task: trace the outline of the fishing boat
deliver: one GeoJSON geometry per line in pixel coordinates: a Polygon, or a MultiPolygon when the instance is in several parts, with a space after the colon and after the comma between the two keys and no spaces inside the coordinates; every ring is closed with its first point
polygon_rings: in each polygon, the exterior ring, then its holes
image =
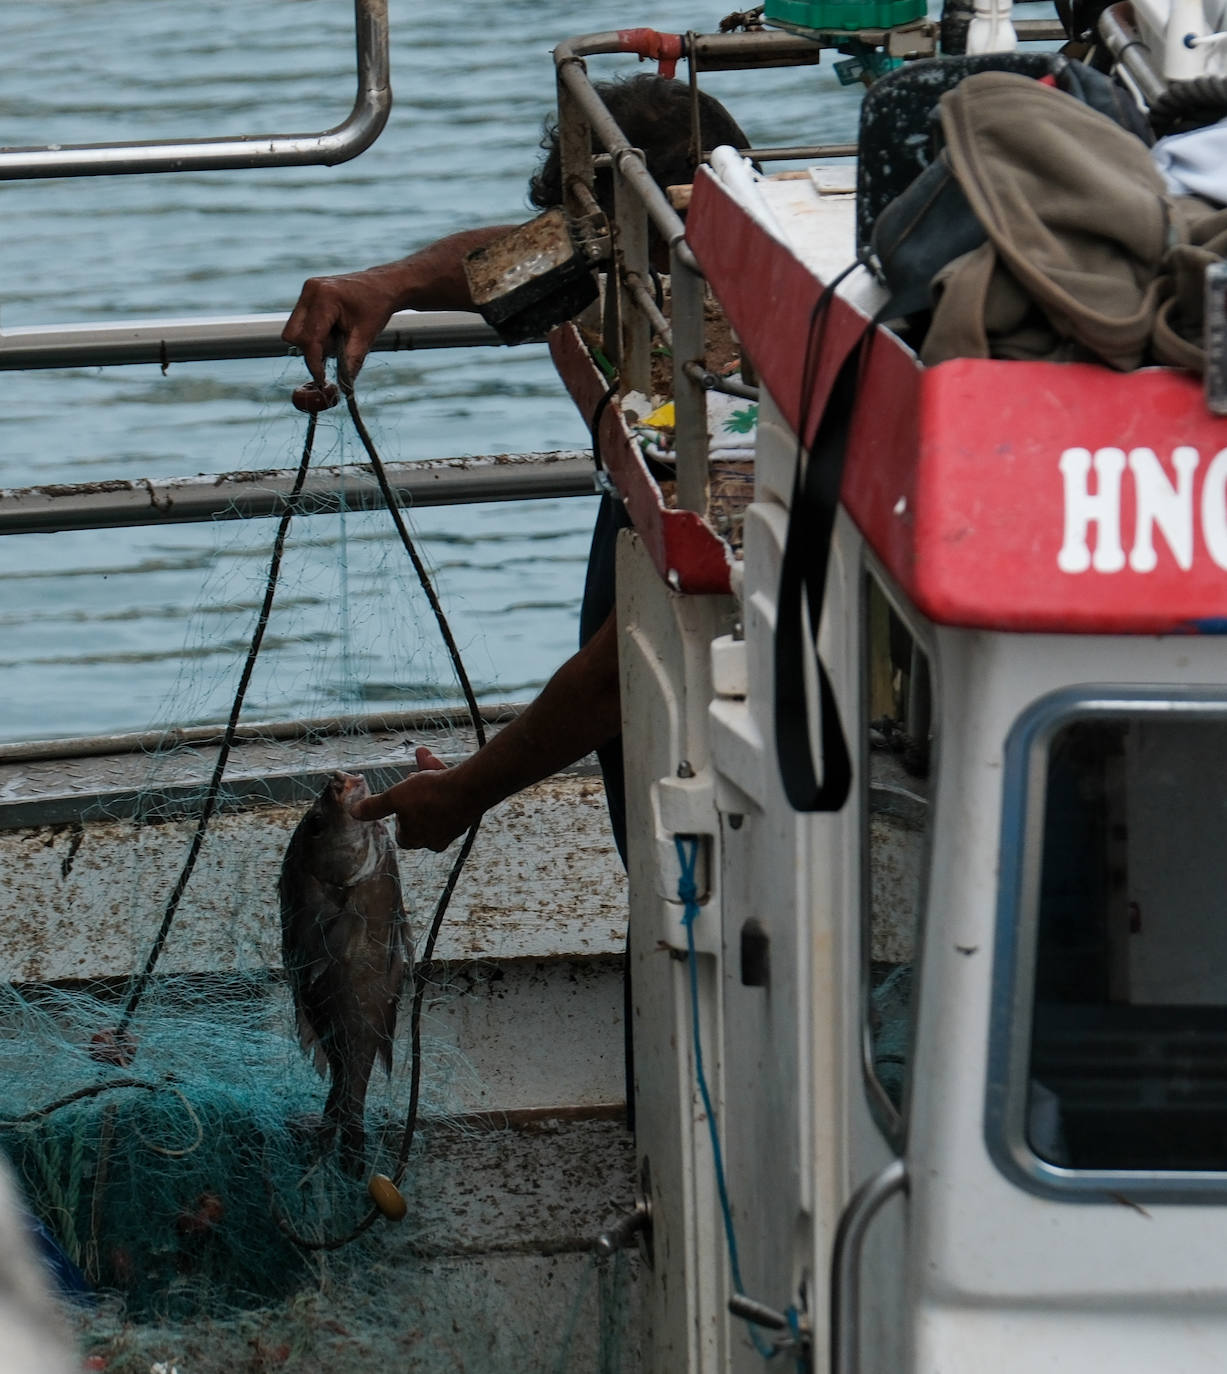
{"type": "MultiPolygon", "coordinates": [[[[599,780],[581,768],[487,818],[430,961],[456,990],[433,1017],[475,1070],[393,1180],[413,1209],[433,1178],[443,1210],[399,1242],[394,1198],[374,1207],[386,1303],[401,1309],[403,1367],[751,1371],[771,1360],[818,1372],[1218,1368],[1223,1347],[1223,1004],[1217,949],[1218,741],[1227,727],[1220,570],[1227,565],[1227,424],[1197,378],[1173,368],[958,358],[927,367],[871,271],[842,275],[862,247],[855,148],[711,149],[692,186],[663,193],[603,106],[584,60],[620,51],[688,72],[812,63],[835,48],[868,77],[964,48],[982,55],[1060,33],[999,3],[937,23],[905,6],[835,22],[829,7],[782,0],[708,35],[629,29],[563,41],[555,52],[566,208],[606,270],[598,304],[548,335],[557,369],[592,431],[600,482],[627,507],[616,578],[629,814],[626,888],[604,832],[599,780]],[[624,1129],[620,1021],[626,900],[636,1130],[624,1129]],[[744,357],[731,377],[704,332],[715,317],[731,325],[744,357]],[[614,233],[593,216],[595,162],[615,181],[614,233]],[[649,224],[671,250],[667,305],[650,269],[649,224]],[[739,414],[737,457],[720,452],[717,397],[739,414]],[[534,1334],[535,1348],[498,1348],[490,1323],[534,1334]],[[772,176],[773,158],[807,166],[772,176]]],[[[221,744],[230,754],[203,860],[241,849],[252,872],[273,872],[303,802],[337,766],[385,779],[430,735],[420,717],[283,722],[5,748],[2,848],[18,909],[45,915],[9,926],[6,977],[43,998],[84,983],[132,988],[131,871],[107,859],[140,841],[151,887],[173,890],[180,857],[160,837],[190,830],[221,744]]],[[[329,509],[383,500],[366,470],[319,470],[293,496],[293,474],[226,474],[195,481],[30,489],[0,498],[0,528],[52,530],[329,509]]],[[[2,333],[3,367],[275,354],[281,317],[2,333]]],[[[278,953],[265,899],[229,893],[217,880],[189,883],[156,977],[206,987],[241,951],[276,980],[278,953]]],[[[520,461],[393,465],[391,487],[416,502],[591,491],[592,463],[578,455],[530,455],[520,461]]],[[[1218,51],[1204,18],[1111,7],[1100,40],[1145,105],[1218,51]]],[[[0,152],[0,175],[54,175],[337,155],[332,134],[303,141],[0,152]]],[[[403,314],[377,348],[498,341],[480,317],[403,314]]],[[[380,106],[383,6],[358,0],[362,112],[380,106]]],[[[199,1201],[177,1230],[177,1276],[217,1225],[199,1201]]],[[[443,755],[466,754],[490,716],[444,722],[443,755]]],[[[353,1349],[334,1330],[317,1367],[343,1368],[353,1349]]],[[[75,1179],[87,1205],[98,1185],[99,1150],[75,1179]]],[[[298,1358],[260,1335],[262,1360],[298,1358]]]]}

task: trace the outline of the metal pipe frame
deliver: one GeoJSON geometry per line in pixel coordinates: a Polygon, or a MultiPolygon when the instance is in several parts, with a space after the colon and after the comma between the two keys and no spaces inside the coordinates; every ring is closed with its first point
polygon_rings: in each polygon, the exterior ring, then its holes
{"type": "Polygon", "coordinates": [[[904,1159],[895,1158],[860,1186],[849,1201],[839,1222],[833,1244],[831,1268],[830,1339],[830,1374],[865,1374],[860,1363],[861,1264],[865,1236],[872,1220],[890,1198],[908,1191],[908,1175],[904,1159]]]}
{"type": "Polygon", "coordinates": [[[705,514],[708,497],[706,405],[703,389],[714,381],[704,368],[703,275],[684,237],[684,223],[650,173],[641,150],[632,147],[586,74],[585,56],[635,51],[642,57],[686,56],[692,71],[817,63],[822,51],[821,43],[785,32],[769,31],[722,35],[659,35],[643,29],[597,33],[568,40],[555,48],[563,181],[569,198],[578,199],[574,187],[591,184],[593,160],[592,135],[600,140],[613,167],[620,267],[618,289],[606,289],[605,329],[607,353],[615,335],[620,348],[616,360],[624,387],[645,391],[649,326],[668,339],[673,350],[679,507],[705,514]],[[646,271],[643,210],[670,250],[673,328],[664,322],[645,286],[646,271]]]}
{"type": "Polygon", "coordinates": [[[371,145],[385,126],[392,104],[389,70],[387,0],[354,0],[358,87],[352,111],[342,123],[319,134],[261,134],[210,138],[54,146],[0,148],[0,180],[310,165],[333,165],[352,159],[371,145]]]}
{"type": "Polygon", "coordinates": [[[673,342],[671,326],[660,310],[651,291],[642,276],[637,272],[628,270],[624,275],[625,284],[627,289],[648,321],[653,331],[667,347],[672,348],[673,342]]]}
{"type": "MultiPolygon", "coordinates": [[[[694,55],[704,71],[781,67],[818,64],[824,47],[833,46],[816,38],[781,30],[762,29],[736,33],[695,35],[694,55]]],[[[846,42],[846,35],[826,35],[846,42]]]]}
{"type": "Polygon", "coordinates": [[[705,353],[704,302],[705,279],[675,251],[671,259],[671,276],[675,422],[675,442],[677,457],[677,502],[679,507],[706,515],[708,510],[709,484],[708,461],[709,452],[706,396],[704,388],[688,370],[688,365],[700,361],[705,353]]]}
{"type": "Polygon", "coordinates": [[[1113,60],[1128,78],[1148,106],[1153,106],[1163,95],[1167,88],[1165,82],[1149,63],[1149,48],[1142,40],[1134,22],[1132,6],[1122,0],[1103,10],[1098,19],[1098,31],[1113,60]]]}
{"type": "MultiPolygon", "coordinates": [[[[697,265],[684,242],[684,225],[647,169],[642,152],[632,147],[598,95],[587,75],[582,56],[628,51],[619,32],[608,31],[566,41],[555,49],[554,54],[560,91],[581,115],[585,124],[599,139],[613,159],[618,171],[643,203],[650,219],[670,249],[677,248],[697,270],[697,265]]],[[[564,165],[564,177],[574,175],[568,160],[564,165]]]]}
{"type": "Polygon", "coordinates": [[[800,145],[759,149],[752,148],[738,149],[742,156],[761,162],[793,160],[816,160],[826,158],[846,158],[855,157],[858,152],[858,145],[854,143],[801,146],[800,145]]]}
{"type": "MultiPolygon", "coordinates": [[[[164,366],[174,363],[244,358],[294,356],[298,352],[280,337],[288,316],[280,314],[116,322],[111,324],[87,323],[0,330],[0,371],[152,363],[164,366]]],[[[403,311],[393,315],[371,350],[389,352],[426,348],[474,347],[500,343],[499,335],[476,313],[403,311]]]]}
{"type": "MultiPolygon", "coordinates": [[[[279,516],[287,508],[297,473],[274,469],[159,480],[143,479],[0,489],[0,535],[190,523],[279,516]]],[[[414,507],[591,495],[597,491],[591,456],[577,450],[384,464],[399,503],[414,507]]],[[[384,509],[384,499],[368,465],[363,464],[312,468],[293,511],[301,515],[384,509]]]]}
{"type": "MultiPolygon", "coordinates": [[[[618,231],[615,237],[615,256],[621,293],[624,289],[635,302],[635,308],[621,310],[617,362],[623,388],[650,395],[652,321],[635,297],[631,281],[642,283],[649,273],[649,229],[644,207],[624,174],[624,167],[633,163],[631,157],[615,155],[613,171],[614,205],[618,231]]],[[[643,167],[642,154],[638,154],[632,165],[643,167]]]]}

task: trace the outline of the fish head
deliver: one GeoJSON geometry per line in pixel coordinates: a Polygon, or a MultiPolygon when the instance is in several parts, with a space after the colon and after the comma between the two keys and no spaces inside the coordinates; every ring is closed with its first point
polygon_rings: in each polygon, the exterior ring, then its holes
{"type": "Polygon", "coordinates": [[[371,795],[365,777],[338,770],[331,775],[301,823],[304,856],[316,877],[329,885],[347,887],[363,880],[374,872],[382,850],[391,844],[383,822],[359,820],[352,816],[352,806],[371,795]]]}
{"type": "Polygon", "coordinates": [[[333,805],[348,816],[354,804],[370,796],[370,789],[364,776],[338,770],[333,772],[324,789],[325,795],[329,796],[333,805]]]}

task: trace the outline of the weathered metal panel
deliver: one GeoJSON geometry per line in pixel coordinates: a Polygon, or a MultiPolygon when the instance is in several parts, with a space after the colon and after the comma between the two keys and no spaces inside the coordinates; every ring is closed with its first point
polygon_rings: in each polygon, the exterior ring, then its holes
{"type": "Polygon", "coordinates": [[[511,1113],[561,1106],[572,1108],[620,1108],[625,1098],[622,957],[608,956],[602,959],[522,960],[461,964],[448,969],[438,996],[429,1004],[423,1026],[435,1053],[449,1064],[449,1095],[455,1111],[511,1113]],[[464,1064],[461,1073],[454,1072],[455,1061],[464,1064]]]}
{"type": "MultiPolygon", "coordinates": [[[[624,877],[610,841],[602,785],[596,777],[570,775],[540,784],[488,815],[454,895],[437,953],[441,959],[499,959],[620,953],[625,929],[624,877]]],[[[136,818],[32,827],[0,832],[0,870],[4,875],[8,911],[0,929],[0,976],[17,982],[127,976],[142,962],[181,867],[194,823],[189,819],[150,823],[136,818]]],[[[302,808],[272,805],[215,816],[159,965],[159,972],[211,973],[280,965],[280,924],[276,888],[282,855],[302,808]]],[[[402,880],[416,931],[430,920],[450,859],[416,851],[401,855],[402,880]]]]}

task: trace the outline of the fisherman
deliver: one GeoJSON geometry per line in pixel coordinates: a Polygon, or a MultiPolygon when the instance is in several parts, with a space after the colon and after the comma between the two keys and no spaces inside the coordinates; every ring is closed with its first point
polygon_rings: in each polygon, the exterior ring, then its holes
{"type": "MultiPolygon", "coordinates": [[[[368,820],[394,815],[399,846],[441,851],[496,804],[595,751],[600,759],[616,844],[625,863],[625,822],[616,626],[614,621],[613,558],[617,530],[628,523],[621,503],[606,494],[598,511],[581,610],[580,651],[563,664],[525,711],[466,760],[450,769],[424,746],[416,750],[417,771],[354,807],[353,815],[368,820]]],[[[465,256],[499,238],[517,226],[499,225],[454,233],[398,261],[349,274],[308,279],[283,333],[285,341],[298,347],[318,389],[326,389],[325,356],[336,350],[344,376],[355,377],[376,337],[397,310],[473,310],[463,263],[465,256]]],[[[695,170],[690,141],[690,91],[686,84],[642,73],[627,80],[598,84],[596,89],[632,146],[642,149],[650,172],[661,187],[691,182],[695,170]]],[[[557,126],[549,124],[543,143],[545,157],[529,188],[529,201],[543,211],[563,200],[557,126]]],[[[746,136],[719,101],[699,92],[700,131],[702,146],[748,146],[746,136]]],[[[598,175],[594,190],[606,213],[613,213],[608,172],[598,175]]]]}

